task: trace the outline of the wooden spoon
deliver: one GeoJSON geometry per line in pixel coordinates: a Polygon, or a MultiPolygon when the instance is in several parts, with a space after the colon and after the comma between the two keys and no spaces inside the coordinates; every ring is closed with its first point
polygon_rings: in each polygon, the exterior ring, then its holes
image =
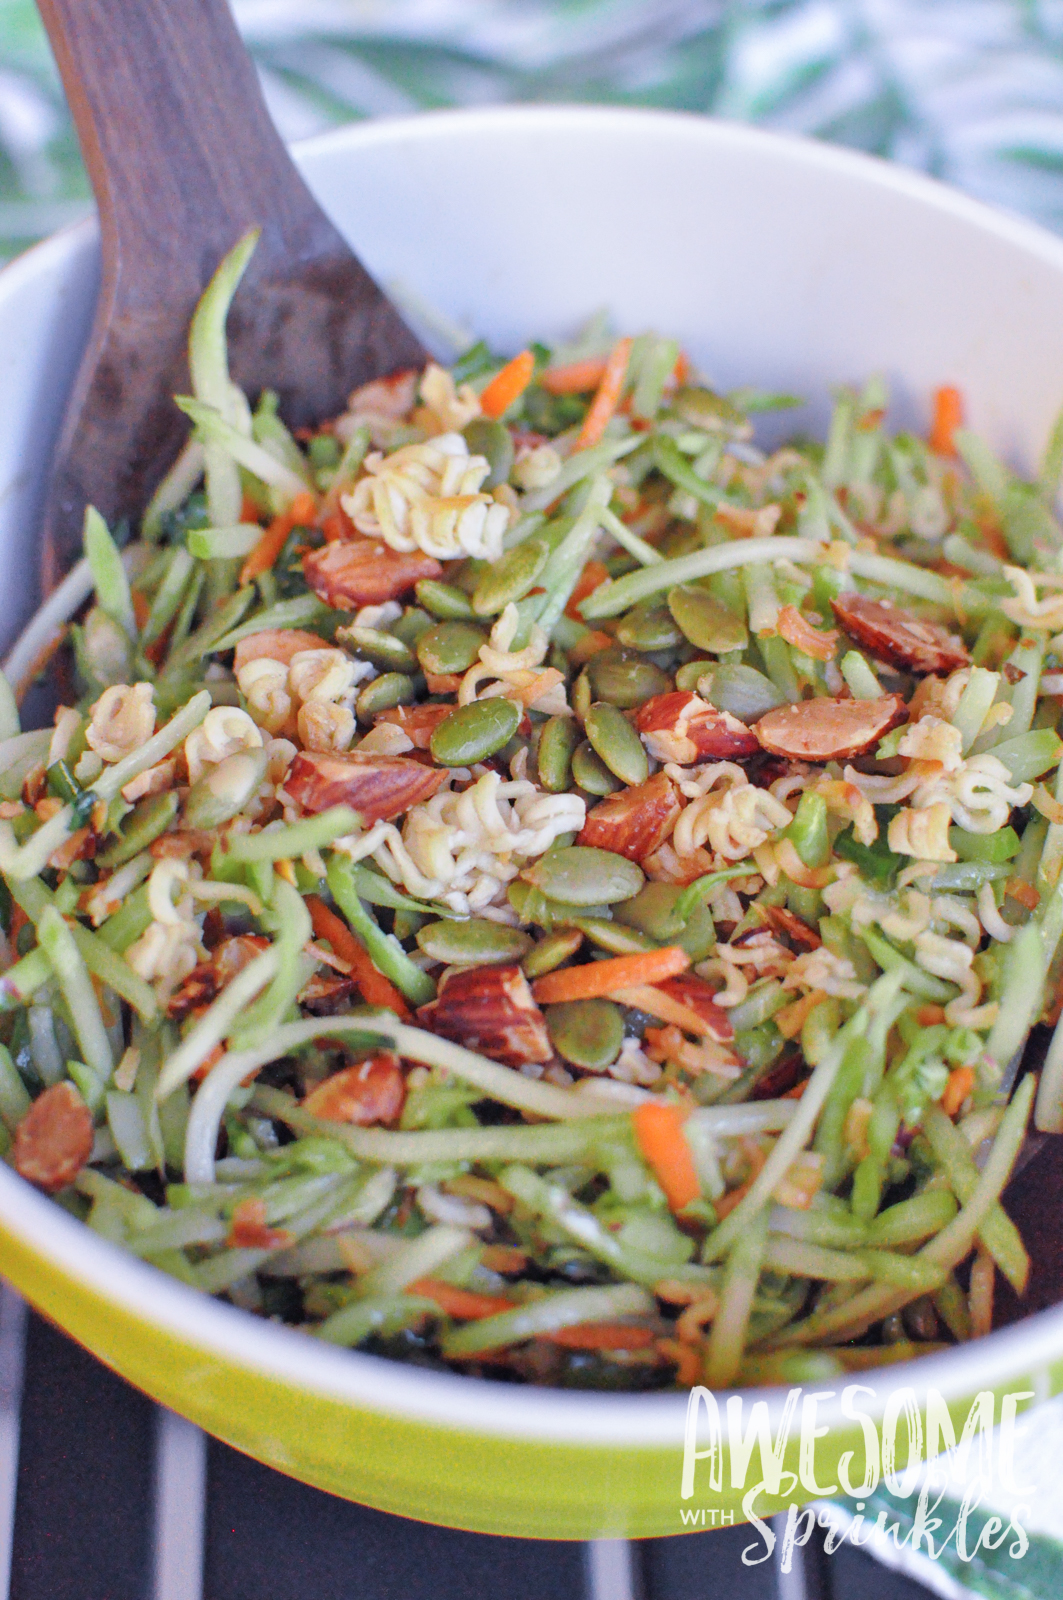
{"type": "Polygon", "coordinates": [[[426,352],[313,199],[266,112],[253,66],[238,35],[226,0],[38,0],[71,108],[101,216],[102,278],[94,325],[71,398],[55,457],[42,554],[45,586],[50,589],[80,553],[84,507],[92,502],[112,526],[122,517],[137,519],[188,432],[172,396],[189,390],[185,342],[194,305],[221,258],[251,226],[260,225],[263,233],[229,316],[229,349],[233,377],[254,399],[264,387],[277,389],[288,426],[318,422],[341,411],[351,387],[395,370],[424,364],[426,352]]]}

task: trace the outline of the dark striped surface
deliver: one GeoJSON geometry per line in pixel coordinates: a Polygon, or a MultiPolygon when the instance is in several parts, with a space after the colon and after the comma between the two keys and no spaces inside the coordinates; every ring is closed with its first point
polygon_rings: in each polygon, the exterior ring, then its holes
{"type": "MultiPolygon", "coordinates": [[[[801,1566],[786,1575],[741,1563],[751,1532],[742,1528],[639,1543],[592,1546],[491,1538],[438,1529],[348,1504],[285,1478],[213,1441],[206,1445],[205,1509],[200,1485],[201,1439],[194,1431],[169,1419],[40,1318],[27,1317],[13,1536],[10,1545],[10,1600],[487,1600],[779,1600],[925,1600],[926,1591],[850,1549],[827,1558],[811,1546],[801,1566]]],[[[4,1446],[5,1387],[17,1389],[17,1301],[6,1293],[0,1327],[0,1523],[8,1522],[10,1455],[4,1446]]],[[[6,1526],[0,1525],[0,1600],[3,1596],[6,1526]]]]}

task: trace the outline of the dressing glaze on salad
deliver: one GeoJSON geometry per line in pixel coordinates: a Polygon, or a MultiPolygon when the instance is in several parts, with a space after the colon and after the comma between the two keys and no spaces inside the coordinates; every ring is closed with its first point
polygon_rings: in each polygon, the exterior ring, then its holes
{"type": "MultiPolygon", "coordinates": [[[[505,363],[480,343],[455,362],[366,384],[339,418],[293,438],[268,392],[252,407],[228,378],[226,310],[255,243],[249,235],[220,266],[192,323],[190,439],[130,541],[87,513],[84,557],[14,650],[0,696],[0,858],[5,936],[0,984],[0,1144],[13,1167],[104,1236],[187,1283],[336,1344],[513,1381],[620,1389],[781,1382],[894,1362],[990,1331],[997,1271],[1022,1294],[1030,1263],[1000,1198],[1023,1141],[1037,1079],[1014,1080],[1030,1028],[1061,1011],[1063,535],[1053,513],[1063,451],[1057,428],[1039,484],[1020,481],[965,428],[956,390],[937,392],[929,439],[885,430],[885,384],[838,390],[827,441],[758,449],[750,417],[797,402],[757,391],[714,393],[668,337],[611,338],[599,322],[562,350],[533,345],[505,363]],[[55,651],[63,700],[49,729],[21,733],[15,699],[55,651]]],[[[1063,1038],[1055,1036],[1038,1090],[1037,1125],[1063,1130],[1063,1038]]]]}

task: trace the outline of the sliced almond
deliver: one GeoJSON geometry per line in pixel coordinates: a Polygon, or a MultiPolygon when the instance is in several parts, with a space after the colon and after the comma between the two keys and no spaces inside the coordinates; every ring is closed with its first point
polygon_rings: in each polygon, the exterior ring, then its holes
{"type": "Polygon", "coordinates": [[[754,725],[758,741],[765,750],[788,759],[822,763],[831,760],[849,759],[867,752],[892,728],[907,720],[907,708],[901,696],[893,694],[865,700],[852,699],[816,698],[770,711],[754,725]]]}

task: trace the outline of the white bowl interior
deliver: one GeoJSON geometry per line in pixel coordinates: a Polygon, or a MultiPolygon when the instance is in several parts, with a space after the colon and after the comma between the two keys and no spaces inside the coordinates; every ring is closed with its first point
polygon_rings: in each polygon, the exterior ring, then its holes
{"type": "MultiPolygon", "coordinates": [[[[304,145],[297,156],[312,188],[381,282],[397,280],[504,351],[533,338],[570,334],[595,308],[606,306],[622,330],[655,329],[679,336],[697,364],[721,387],[749,383],[807,394],[812,405],[786,426],[822,427],[831,386],[882,371],[894,386],[894,424],[921,426],[935,385],[957,383],[967,397],[969,421],[1017,467],[1033,468],[1063,395],[1063,243],[1024,222],[988,210],[922,178],[851,153],[692,117],[604,110],[535,108],[440,114],[345,129],[304,145]]],[[[35,604],[37,530],[47,461],[90,319],[98,268],[95,229],[85,223],[33,250],[0,275],[0,560],[10,576],[0,595],[0,643],[9,644],[35,604]]],[[[511,1388],[402,1372],[385,1379],[376,1360],[315,1351],[283,1330],[260,1324],[242,1343],[246,1359],[290,1372],[305,1348],[308,1381],[340,1393],[471,1422],[473,1402],[479,1425],[569,1437],[576,1426],[632,1440],[674,1436],[680,1400],[524,1395],[511,1388]]],[[[115,1254],[0,1170],[0,1213],[56,1259],[176,1327],[194,1324],[208,1342],[235,1350],[247,1319],[219,1306],[204,1310],[190,1292],[115,1254]]],[[[1063,1308],[921,1365],[920,1380],[957,1394],[1045,1364],[1063,1349],[1063,1308]]]]}

